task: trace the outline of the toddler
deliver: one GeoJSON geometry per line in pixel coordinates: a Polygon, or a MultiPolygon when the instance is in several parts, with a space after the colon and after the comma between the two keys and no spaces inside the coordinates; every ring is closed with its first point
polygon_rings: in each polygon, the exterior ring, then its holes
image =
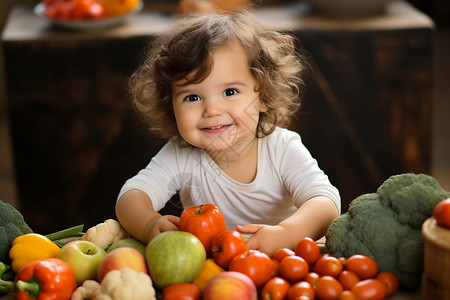
{"type": "Polygon", "coordinates": [[[120,192],[116,205],[117,219],[131,235],[146,243],[161,232],[178,229],[179,217],[171,215],[161,215],[157,212],[178,192],[184,208],[213,202],[221,211],[228,227],[253,236],[246,242],[250,249],[257,249],[271,255],[278,249],[284,247],[293,249],[301,238],[308,236],[314,239],[322,238],[330,224],[340,213],[340,194],[302,143],[300,135],[285,128],[300,106],[300,88],[303,84],[300,74],[304,68],[301,56],[295,51],[294,38],[290,35],[266,29],[254,19],[251,10],[230,15],[210,14],[202,16],[180,18],[171,31],[151,43],[151,49],[144,63],[132,76],[130,82],[134,105],[151,131],[167,139],[167,143],[150,162],[147,167],[125,183],[120,192]]]}

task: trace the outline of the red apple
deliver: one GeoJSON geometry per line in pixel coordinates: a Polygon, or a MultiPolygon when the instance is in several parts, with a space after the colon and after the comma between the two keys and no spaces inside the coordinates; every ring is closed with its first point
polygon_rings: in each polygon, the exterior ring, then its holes
{"type": "Polygon", "coordinates": [[[86,280],[97,280],[97,272],[100,264],[106,255],[105,250],[99,246],[89,241],[77,240],[68,243],[64,245],[58,255],[58,259],[59,258],[65,261],[72,267],[77,284],[82,284],[86,280]]]}
{"type": "Polygon", "coordinates": [[[211,278],[206,287],[204,291],[204,300],[257,300],[257,290],[255,285],[251,279],[246,275],[242,273],[233,271],[227,271],[218,274],[211,278]]]}
{"type": "Polygon", "coordinates": [[[107,273],[113,270],[118,270],[122,268],[130,268],[136,271],[148,274],[146,262],[144,256],[137,250],[133,248],[129,247],[121,247],[115,249],[108,253],[106,255],[100,264],[98,271],[97,278],[100,283],[107,273]]]}

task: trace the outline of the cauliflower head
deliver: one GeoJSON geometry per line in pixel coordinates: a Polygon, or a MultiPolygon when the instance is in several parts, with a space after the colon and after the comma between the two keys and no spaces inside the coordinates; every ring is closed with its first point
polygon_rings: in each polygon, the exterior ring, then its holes
{"type": "Polygon", "coordinates": [[[119,222],[113,219],[108,219],[101,223],[100,223],[88,229],[84,235],[79,239],[90,241],[106,250],[110,246],[115,242],[122,239],[130,237],[129,233],[123,228],[119,222]]]}
{"type": "Polygon", "coordinates": [[[423,270],[424,241],[421,232],[422,223],[428,218],[432,216],[434,206],[441,200],[450,197],[450,193],[442,189],[434,178],[429,175],[407,173],[391,176],[377,189],[376,193],[362,194],[351,202],[347,211],[332,222],[326,234],[326,247],[330,254],[337,257],[348,257],[355,254],[362,254],[367,255],[375,259],[380,271],[389,271],[395,274],[399,280],[401,289],[411,290],[420,287],[423,270]]]}
{"type": "Polygon", "coordinates": [[[156,299],[156,293],[151,279],[149,275],[141,272],[138,272],[130,268],[124,268],[108,272],[102,281],[101,285],[101,289],[95,297],[94,300],[133,300],[137,299],[142,300],[152,300],[156,299]]]}

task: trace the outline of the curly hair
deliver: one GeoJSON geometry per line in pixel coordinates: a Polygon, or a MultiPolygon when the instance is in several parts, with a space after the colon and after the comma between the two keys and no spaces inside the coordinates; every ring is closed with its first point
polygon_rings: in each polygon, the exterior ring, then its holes
{"type": "Polygon", "coordinates": [[[288,127],[291,118],[300,107],[300,88],[303,84],[300,74],[304,69],[302,58],[296,50],[294,37],[288,34],[266,29],[254,19],[250,9],[229,15],[221,14],[211,14],[200,16],[186,16],[179,18],[171,31],[150,42],[150,50],[147,54],[144,62],[130,78],[130,87],[134,106],[143,118],[149,130],[163,138],[177,137],[179,142],[183,142],[179,135],[172,107],[172,83],[184,79],[191,83],[198,83],[205,79],[212,70],[212,54],[215,49],[231,40],[236,41],[242,46],[248,58],[250,70],[256,81],[261,102],[266,105],[267,111],[261,112],[257,129],[257,137],[262,137],[271,133],[277,126],[288,127]]]}

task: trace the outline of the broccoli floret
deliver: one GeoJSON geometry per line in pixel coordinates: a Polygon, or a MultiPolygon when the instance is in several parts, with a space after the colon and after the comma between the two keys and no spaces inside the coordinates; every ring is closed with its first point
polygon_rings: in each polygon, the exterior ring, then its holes
{"type": "Polygon", "coordinates": [[[450,192],[443,190],[432,176],[421,174],[405,173],[398,175],[391,176],[378,188],[376,193],[370,193],[361,195],[352,201],[349,206],[348,211],[333,221],[326,234],[326,246],[331,255],[338,257],[348,257],[355,254],[362,254],[370,256],[376,260],[380,271],[390,271],[398,277],[402,289],[411,290],[420,287],[423,269],[424,242],[421,231],[421,226],[426,219],[432,216],[433,209],[438,202],[450,197],[450,192]]]}
{"type": "Polygon", "coordinates": [[[10,261],[9,255],[9,251],[12,243],[14,239],[18,236],[32,232],[32,230],[25,221],[22,214],[16,209],[11,205],[0,200],[0,261],[7,263],[10,261]]]}

